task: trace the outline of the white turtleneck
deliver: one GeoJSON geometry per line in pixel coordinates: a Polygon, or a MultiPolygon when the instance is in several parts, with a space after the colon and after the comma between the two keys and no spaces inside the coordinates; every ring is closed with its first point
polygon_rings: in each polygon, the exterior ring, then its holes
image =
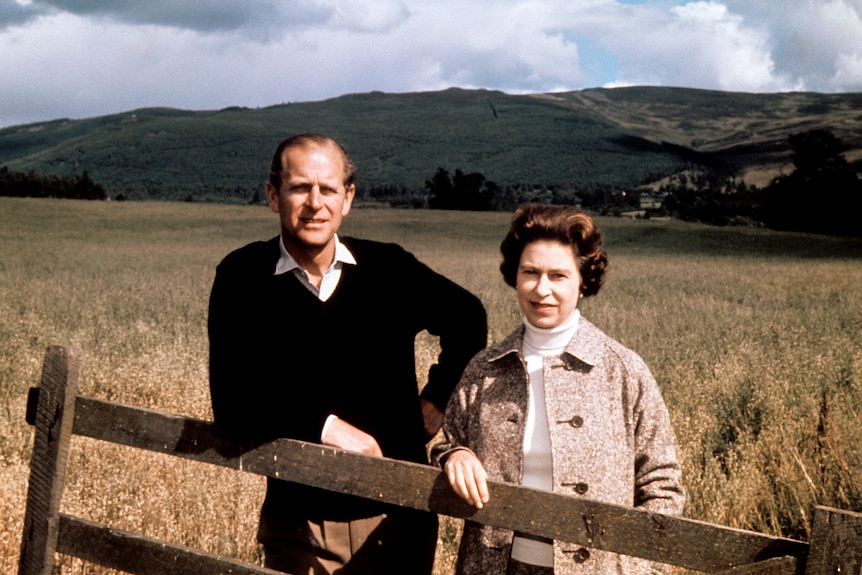
{"type": "MultiPolygon", "coordinates": [[[[524,318],[525,331],[522,349],[529,376],[529,395],[523,451],[524,456],[523,485],[551,491],[553,487],[552,478],[552,460],[550,438],[550,431],[545,403],[543,368],[543,357],[561,354],[577,332],[580,314],[577,308],[563,324],[553,328],[538,328],[524,318]]],[[[553,546],[543,542],[516,536],[513,543],[512,558],[520,562],[547,567],[553,567],[553,546]]]]}

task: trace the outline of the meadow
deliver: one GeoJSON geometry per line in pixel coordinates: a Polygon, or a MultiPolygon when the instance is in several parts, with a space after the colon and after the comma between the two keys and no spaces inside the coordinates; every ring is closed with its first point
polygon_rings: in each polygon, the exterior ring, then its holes
{"type": "MultiPolygon", "coordinates": [[[[644,357],[659,382],[672,416],[688,497],[686,517],[805,540],[815,503],[862,512],[862,241],[745,228],[716,228],[671,221],[644,221],[598,218],[612,262],[606,284],[598,296],[581,302],[583,315],[644,357]]],[[[38,384],[45,347],[56,343],[81,349],[81,394],[210,420],[207,376],[206,308],[216,263],[233,248],[277,234],[276,216],[263,207],[170,203],[92,202],[0,198],[0,573],[16,572],[33,432],[24,421],[27,388],[38,384]]],[[[252,561],[260,559],[255,540],[257,510],[263,494],[262,478],[74,437],[62,511],[181,544],[252,561]]],[[[509,214],[355,209],[345,222],[344,233],[402,244],[429,265],[476,293],[488,308],[491,341],[500,340],[520,322],[513,292],[500,279],[498,247],[508,225],[509,214]]],[[[459,524],[444,519],[436,574],[451,573],[459,524]]],[[[436,342],[425,334],[417,339],[420,379],[435,355],[436,342]]],[[[109,571],[65,557],[60,574],[101,574],[109,571]]]]}

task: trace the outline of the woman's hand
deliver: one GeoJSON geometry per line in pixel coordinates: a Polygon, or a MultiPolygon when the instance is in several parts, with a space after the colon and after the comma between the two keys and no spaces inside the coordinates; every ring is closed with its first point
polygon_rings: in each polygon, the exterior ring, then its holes
{"type": "Polygon", "coordinates": [[[451,486],[455,492],[467,502],[480,510],[489,499],[489,494],[487,486],[487,474],[478,458],[471,451],[464,449],[459,449],[450,454],[445,461],[444,468],[451,486]]]}

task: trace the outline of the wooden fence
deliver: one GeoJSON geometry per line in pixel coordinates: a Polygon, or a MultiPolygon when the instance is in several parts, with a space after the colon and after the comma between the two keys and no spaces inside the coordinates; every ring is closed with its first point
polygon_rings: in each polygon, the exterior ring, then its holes
{"type": "Polygon", "coordinates": [[[433,467],[382,458],[373,458],[320,445],[284,439],[260,445],[244,445],[221,440],[211,422],[117,404],[76,395],[80,356],[76,349],[54,346],[47,348],[39,389],[31,389],[26,419],[36,427],[18,575],[51,575],[57,552],[126,572],[141,575],[277,575],[275,571],[124,531],[59,512],[70,440],[73,434],[300,483],[434,513],[442,514],[638,557],[708,573],[812,575],[862,574],[862,514],[821,507],[815,509],[810,543],[783,538],[500,483],[490,483],[491,500],[481,511],[470,507],[451,491],[444,475],[433,467]]]}

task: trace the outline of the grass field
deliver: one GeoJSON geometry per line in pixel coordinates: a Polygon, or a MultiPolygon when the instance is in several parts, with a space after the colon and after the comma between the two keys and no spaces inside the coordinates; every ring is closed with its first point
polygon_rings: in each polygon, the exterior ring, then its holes
{"type": "MultiPolygon", "coordinates": [[[[743,229],[715,228],[672,222],[629,221],[600,218],[612,264],[603,292],[582,304],[583,315],[646,358],[660,384],[672,416],[689,497],[686,517],[805,539],[813,504],[862,510],[862,241],[743,229]]],[[[207,380],[206,306],[215,265],[227,252],[252,240],[276,235],[276,218],[266,208],[175,203],[94,203],[0,198],[0,573],[14,573],[19,550],[32,432],[24,421],[27,388],[38,383],[45,347],[55,342],[82,350],[81,394],[210,419],[207,380]]],[[[246,475],[74,437],[62,511],[248,561],[259,558],[253,535],[264,482],[246,475]]],[[[508,225],[508,214],[372,210],[355,210],[345,223],[345,233],[402,244],[430,265],[478,294],[488,308],[492,341],[505,336],[519,321],[514,295],[498,276],[498,245],[508,225]]],[[[437,574],[450,574],[458,524],[445,520],[437,574]]],[[[66,557],[61,573],[99,574],[108,572],[66,557]]],[[[427,368],[437,344],[429,337],[418,338],[419,361],[427,368]]]]}

